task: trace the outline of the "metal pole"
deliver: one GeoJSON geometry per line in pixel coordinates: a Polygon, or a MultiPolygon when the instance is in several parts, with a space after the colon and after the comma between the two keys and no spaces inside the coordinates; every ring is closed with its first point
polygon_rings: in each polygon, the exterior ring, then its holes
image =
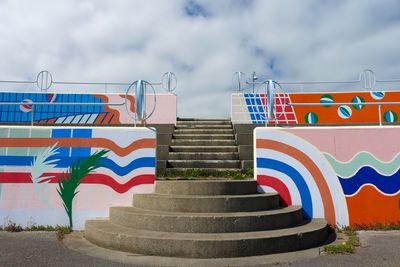
{"type": "Polygon", "coordinates": [[[381,109],[381,104],[379,104],[378,107],[379,121],[379,125],[382,126],[382,122],[381,109]]]}

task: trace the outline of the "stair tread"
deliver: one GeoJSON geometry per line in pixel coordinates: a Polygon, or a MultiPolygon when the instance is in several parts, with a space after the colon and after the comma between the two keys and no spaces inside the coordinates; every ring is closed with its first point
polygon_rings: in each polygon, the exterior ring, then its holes
{"type": "Polygon", "coordinates": [[[293,235],[297,235],[325,228],[328,225],[324,219],[314,219],[302,225],[289,228],[270,230],[251,232],[216,233],[176,233],[155,231],[138,229],[128,227],[115,224],[106,219],[99,219],[95,220],[88,220],[85,225],[91,225],[101,231],[112,233],[120,236],[122,235],[131,236],[137,238],[159,239],[170,240],[187,240],[212,241],[246,240],[272,238],[288,236],[293,235]]]}
{"type": "Polygon", "coordinates": [[[149,193],[145,194],[137,194],[134,196],[139,196],[153,198],[162,198],[169,199],[167,198],[184,199],[240,199],[261,198],[275,196],[279,194],[277,193],[259,193],[255,194],[237,195],[188,195],[166,194],[152,193],[149,193]]]}
{"type": "Polygon", "coordinates": [[[223,218],[228,217],[238,217],[259,216],[272,215],[285,213],[289,213],[303,208],[301,206],[293,205],[294,206],[282,207],[275,209],[262,211],[242,212],[228,212],[220,213],[214,212],[210,213],[202,212],[204,213],[194,212],[181,212],[165,211],[144,209],[131,206],[127,207],[128,206],[122,206],[110,207],[113,209],[117,209],[125,212],[132,213],[139,213],[144,215],[149,214],[149,215],[164,216],[168,216],[191,217],[219,217],[223,218]]]}

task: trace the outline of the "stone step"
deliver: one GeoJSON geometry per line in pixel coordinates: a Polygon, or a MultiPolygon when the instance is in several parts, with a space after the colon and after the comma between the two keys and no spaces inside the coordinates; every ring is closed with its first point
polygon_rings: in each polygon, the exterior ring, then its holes
{"type": "Polygon", "coordinates": [[[234,140],[235,138],[236,137],[232,134],[178,134],[174,133],[173,136],[174,139],[182,139],[199,140],[197,139],[206,140],[210,139],[217,140],[226,140],[224,139],[234,140]]]}
{"type": "Polygon", "coordinates": [[[232,125],[232,124],[230,120],[205,120],[189,121],[191,120],[184,121],[178,120],[176,124],[177,125],[232,125]]]}
{"type": "Polygon", "coordinates": [[[280,207],[279,206],[279,195],[276,193],[252,194],[242,195],[220,195],[216,196],[182,195],[170,195],[153,193],[151,194],[135,194],[133,197],[133,206],[142,209],[172,212],[204,212],[208,213],[221,212],[246,212],[268,210],[280,207]]]}
{"type": "Polygon", "coordinates": [[[232,129],[232,125],[228,124],[215,125],[211,124],[207,124],[203,125],[204,124],[198,125],[200,124],[177,124],[175,127],[175,129],[232,129]]]}
{"type": "Polygon", "coordinates": [[[177,233],[141,230],[117,225],[107,220],[92,220],[86,221],[84,236],[93,243],[106,248],[141,254],[175,257],[194,258],[222,258],[251,256],[299,250],[317,246],[324,242],[328,236],[328,229],[325,221],[316,219],[306,224],[295,227],[283,229],[252,232],[218,233],[177,233]]]}
{"type": "Polygon", "coordinates": [[[134,207],[110,207],[110,221],[115,224],[133,228],[154,231],[185,233],[215,233],[244,232],[261,231],[278,229],[298,226],[303,222],[302,209],[300,206],[291,206],[280,209],[264,211],[250,212],[220,213],[209,213],[165,212],[139,209],[134,207]]]}
{"type": "Polygon", "coordinates": [[[177,118],[177,121],[231,121],[230,119],[222,118],[177,118]]]}
{"type": "Polygon", "coordinates": [[[174,145],[170,146],[170,151],[173,152],[237,152],[238,150],[237,146],[197,146],[193,145],[191,146],[174,145]]]}
{"type": "Polygon", "coordinates": [[[170,152],[168,158],[171,160],[238,160],[239,156],[238,152],[170,152]]]}
{"type": "Polygon", "coordinates": [[[193,140],[181,139],[172,139],[171,143],[173,147],[174,146],[184,146],[182,145],[191,146],[232,146],[236,145],[236,141],[234,140],[205,140],[197,139],[193,140]]]}
{"type": "Polygon", "coordinates": [[[175,129],[174,134],[234,134],[233,129],[175,129]]]}
{"type": "Polygon", "coordinates": [[[167,168],[196,168],[200,169],[205,168],[240,168],[241,164],[240,160],[168,160],[167,163],[167,168]]]}
{"type": "Polygon", "coordinates": [[[225,181],[221,180],[210,180],[204,181],[200,180],[194,181],[189,180],[185,181],[156,181],[155,193],[161,194],[182,195],[236,195],[257,194],[257,182],[253,179],[251,180],[229,180],[225,181]]]}

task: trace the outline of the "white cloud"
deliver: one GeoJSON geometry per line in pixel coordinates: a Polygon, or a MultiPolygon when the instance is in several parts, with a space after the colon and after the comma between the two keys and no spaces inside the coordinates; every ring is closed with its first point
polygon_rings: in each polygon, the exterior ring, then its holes
{"type": "Polygon", "coordinates": [[[56,80],[99,81],[132,81],[140,78],[157,82],[165,71],[174,71],[178,77],[178,116],[209,116],[228,117],[230,110],[230,94],[235,88],[232,82],[232,73],[241,69],[249,75],[255,70],[261,77],[283,80],[357,79],[360,71],[366,68],[372,68],[380,79],[400,77],[400,2],[396,0],[378,1],[374,0],[330,1],[309,0],[303,1],[284,0],[278,1],[246,1],[242,0],[222,1],[205,0],[193,1],[176,0],[162,1],[85,1],[73,0],[45,1],[12,1],[2,0],[0,4],[0,70],[0,79],[33,79],[40,70],[49,69],[56,80]],[[190,13],[198,16],[188,16],[185,12],[185,5],[191,1],[190,13]]]}

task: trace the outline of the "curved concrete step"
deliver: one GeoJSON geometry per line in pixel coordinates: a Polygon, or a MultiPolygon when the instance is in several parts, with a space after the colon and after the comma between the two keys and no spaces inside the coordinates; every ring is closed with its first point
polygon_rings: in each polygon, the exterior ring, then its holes
{"type": "Polygon", "coordinates": [[[237,152],[239,147],[235,146],[199,146],[195,145],[189,146],[173,145],[169,147],[172,152],[237,152]]]}
{"type": "Polygon", "coordinates": [[[196,134],[198,133],[192,134],[194,133],[189,134],[185,133],[185,134],[178,133],[180,134],[174,133],[173,136],[173,138],[178,139],[188,139],[192,140],[196,139],[207,140],[211,139],[214,140],[231,140],[235,139],[234,135],[232,134],[218,134],[214,133],[210,134],[196,134]]]}
{"type": "Polygon", "coordinates": [[[256,194],[248,195],[229,195],[207,196],[177,195],[169,195],[152,193],[154,194],[135,194],[133,197],[133,206],[143,209],[176,212],[240,212],[259,211],[273,209],[279,207],[279,195],[275,193],[256,194]]]}
{"type": "Polygon", "coordinates": [[[266,211],[248,212],[222,213],[209,213],[165,212],[146,210],[140,209],[133,207],[110,207],[110,221],[116,224],[137,229],[168,232],[191,233],[217,233],[240,232],[263,231],[297,226],[302,223],[303,218],[302,213],[302,208],[299,206],[292,206],[284,208],[266,211]]]}
{"type": "Polygon", "coordinates": [[[227,181],[221,180],[195,180],[191,181],[187,180],[187,181],[156,181],[155,193],[159,194],[180,195],[236,195],[257,194],[257,182],[254,180],[237,180],[239,181],[231,180],[227,181]]]}
{"type": "Polygon", "coordinates": [[[278,230],[252,232],[230,233],[211,233],[207,234],[201,233],[176,233],[141,230],[126,227],[114,224],[106,220],[88,220],[85,225],[85,237],[93,243],[103,247],[135,253],[150,255],[155,255],[175,257],[202,258],[217,258],[240,257],[260,255],[304,249],[319,245],[327,239],[328,235],[328,229],[325,220],[313,220],[307,224],[296,227],[278,230]]]}
{"type": "Polygon", "coordinates": [[[168,160],[167,163],[167,167],[178,168],[197,168],[201,169],[206,168],[240,168],[241,164],[240,160],[168,160]]]}
{"type": "Polygon", "coordinates": [[[234,140],[214,139],[215,140],[208,139],[210,140],[194,139],[172,139],[171,142],[172,145],[179,146],[185,145],[188,146],[232,146],[236,145],[236,141],[234,140]]]}
{"type": "Polygon", "coordinates": [[[170,152],[168,156],[169,161],[170,160],[238,160],[239,158],[239,153],[237,152],[170,152]]]}

